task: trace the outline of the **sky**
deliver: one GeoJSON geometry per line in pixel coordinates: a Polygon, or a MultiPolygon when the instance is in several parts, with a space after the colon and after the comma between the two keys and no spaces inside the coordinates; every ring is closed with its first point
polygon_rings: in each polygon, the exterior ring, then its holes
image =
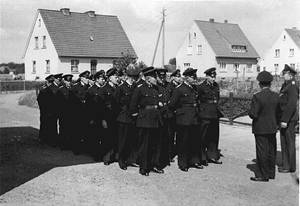
{"type": "MultiPolygon", "coordinates": [[[[93,10],[98,14],[117,15],[135,50],[138,56],[138,61],[143,61],[150,66],[153,57],[155,45],[159,30],[162,18],[162,9],[166,8],[165,40],[165,63],[175,56],[194,20],[209,20],[209,18],[214,18],[216,22],[224,22],[225,18],[230,23],[240,24],[239,25],[261,57],[267,51],[280,35],[284,28],[289,28],[296,27],[300,30],[300,0],[239,0],[185,1],[169,0],[171,1],[157,0],[52,0],[0,0],[0,63],[7,63],[12,61],[18,63],[24,62],[22,58],[27,40],[38,8],[58,10],[61,8],[70,8],[70,11],[82,12],[93,10]]],[[[154,65],[161,66],[162,62],[162,45],[160,40],[160,42],[154,65]]]]}

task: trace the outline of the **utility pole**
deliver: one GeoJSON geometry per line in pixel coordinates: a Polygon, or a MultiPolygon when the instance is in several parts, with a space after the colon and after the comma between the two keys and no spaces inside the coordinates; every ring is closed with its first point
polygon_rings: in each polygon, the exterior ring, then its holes
{"type": "Polygon", "coordinates": [[[162,22],[163,26],[162,30],[163,28],[162,43],[162,68],[164,68],[164,64],[165,52],[165,10],[167,9],[163,8],[162,12],[163,18],[162,22]]]}
{"type": "Polygon", "coordinates": [[[162,69],[164,66],[164,59],[165,43],[165,10],[167,10],[163,8],[162,13],[163,16],[159,32],[155,47],[154,53],[152,61],[151,66],[153,66],[155,59],[155,58],[157,51],[158,46],[161,34],[163,31],[162,39],[163,43],[162,44],[162,69]]]}

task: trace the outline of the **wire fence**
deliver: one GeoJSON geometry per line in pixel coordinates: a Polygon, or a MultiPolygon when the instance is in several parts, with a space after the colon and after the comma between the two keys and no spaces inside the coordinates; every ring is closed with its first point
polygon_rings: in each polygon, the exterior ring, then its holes
{"type": "Polygon", "coordinates": [[[0,81],[0,93],[18,92],[19,91],[36,90],[45,82],[39,81],[35,81],[17,80],[12,80],[10,81],[0,81]]]}

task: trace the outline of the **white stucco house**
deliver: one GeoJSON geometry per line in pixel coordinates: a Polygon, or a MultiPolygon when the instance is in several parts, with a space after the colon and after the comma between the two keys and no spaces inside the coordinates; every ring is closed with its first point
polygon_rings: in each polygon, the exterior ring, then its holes
{"type": "Polygon", "coordinates": [[[285,64],[287,64],[294,68],[298,71],[300,71],[300,30],[297,30],[295,27],[291,29],[284,29],[277,40],[274,43],[271,48],[267,50],[262,59],[260,63],[261,67],[266,70],[270,72],[274,75],[279,75],[283,69],[285,64]]]}
{"type": "Polygon", "coordinates": [[[227,19],[222,23],[213,21],[215,19],[211,19],[208,21],[194,20],[194,21],[190,29],[177,53],[176,58],[177,68],[182,71],[188,67],[192,67],[198,69],[197,74],[199,77],[204,76],[204,71],[211,67],[217,67],[217,76],[222,78],[241,77],[241,78],[256,77],[257,73],[257,64],[259,56],[256,51],[240,28],[238,24],[228,23],[227,19]]]}
{"type": "Polygon", "coordinates": [[[128,53],[135,57],[137,56],[117,16],[105,15],[98,15],[93,11],[89,11],[82,13],[72,12],[67,7],[59,10],[54,10],[38,9],[37,13],[35,17],[31,31],[28,38],[24,54],[25,72],[25,80],[34,80],[38,79],[43,80],[47,75],[56,73],[73,74],[76,79],[78,74],[86,70],[90,70],[92,74],[101,69],[106,70],[112,67],[113,60],[122,57],[122,53],[128,53]]]}

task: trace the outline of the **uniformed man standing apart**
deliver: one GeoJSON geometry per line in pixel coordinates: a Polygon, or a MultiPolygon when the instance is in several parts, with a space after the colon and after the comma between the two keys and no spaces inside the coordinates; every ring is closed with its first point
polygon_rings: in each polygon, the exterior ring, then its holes
{"type": "Polygon", "coordinates": [[[134,118],[136,116],[136,126],[138,129],[138,138],[140,139],[138,157],[138,161],[140,168],[139,172],[142,175],[148,176],[150,171],[153,170],[158,173],[162,173],[164,172],[160,167],[159,163],[155,155],[159,153],[158,149],[160,148],[158,144],[159,136],[159,129],[162,125],[162,121],[158,107],[159,107],[158,92],[156,76],[156,71],[154,67],[149,67],[143,71],[145,78],[145,82],[138,85],[133,94],[130,105],[130,112],[134,118]]]}
{"type": "Polygon", "coordinates": [[[79,74],[79,81],[72,86],[71,89],[70,94],[70,98],[72,113],[77,115],[73,118],[71,124],[73,125],[72,138],[72,150],[75,155],[77,155],[83,152],[84,152],[84,141],[86,140],[87,136],[87,130],[88,124],[87,111],[88,113],[86,102],[87,95],[87,91],[89,87],[88,83],[88,79],[90,74],[91,73],[87,70],[79,74]]]}
{"type": "Polygon", "coordinates": [[[170,109],[175,111],[176,119],[176,130],[177,134],[176,136],[177,140],[176,142],[177,146],[178,162],[179,169],[185,172],[187,172],[190,167],[194,167],[198,169],[202,169],[203,167],[201,164],[201,143],[199,135],[199,126],[198,103],[198,96],[197,91],[192,84],[195,82],[197,69],[188,68],[182,73],[185,77],[184,82],[176,87],[170,100],[169,107],[170,109]]]}
{"type": "Polygon", "coordinates": [[[54,76],[51,74],[45,78],[46,82],[40,89],[37,97],[37,101],[39,106],[40,112],[40,123],[39,138],[42,144],[43,143],[48,144],[49,142],[49,130],[48,126],[49,126],[48,120],[48,116],[47,118],[49,112],[51,101],[51,92],[49,88],[52,83],[53,85],[54,80],[54,76]]]}
{"type": "Polygon", "coordinates": [[[204,72],[206,76],[206,80],[203,81],[198,87],[199,96],[200,100],[200,109],[199,113],[201,118],[201,138],[204,143],[204,147],[202,147],[202,164],[207,166],[207,162],[218,164],[223,164],[219,160],[220,156],[218,148],[219,142],[219,118],[223,116],[219,109],[218,103],[220,97],[219,86],[216,81],[216,68],[212,68],[208,69],[204,72]]]}
{"type": "Polygon", "coordinates": [[[255,176],[250,178],[253,181],[268,181],[275,178],[276,147],[276,135],[278,123],[278,111],[279,95],[276,93],[270,90],[271,82],[273,80],[273,76],[267,71],[263,71],[258,74],[257,78],[261,91],[253,95],[251,102],[251,106],[249,111],[249,115],[252,120],[252,132],[255,136],[256,150],[256,157],[258,172],[255,176]]]}
{"type": "Polygon", "coordinates": [[[104,151],[103,161],[105,165],[108,165],[113,162],[117,160],[118,156],[117,154],[118,150],[117,127],[117,123],[116,119],[120,109],[116,101],[115,94],[117,86],[119,82],[118,72],[116,68],[110,68],[106,73],[108,80],[103,89],[104,90],[103,95],[104,107],[105,105],[103,119],[106,124],[106,128],[104,128],[103,141],[102,140],[103,146],[103,153],[104,151]]]}
{"type": "Polygon", "coordinates": [[[296,160],[295,137],[295,127],[299,117],[298,113],[299,111],[298,107],[299,107],[298,101],[299,97],[299,87],[298,82],[295,81],[295,76],[297,72],[292,68],[285,64],[284,70],[282,71],[283,75],[285,81],[281,88],[280,93],[280,128],[281,126],[280,133],[281,146],[282,158],[282,167],[279,168],[278,171],[284,173],[295,172],[296,168],[296,160]]]}
{"type": "Polygon", "coordinates": [[[59,117],[59,140],[61,148],[62,149],[70,149],[72,124],[70,124],[72,120],[72,113],[71,113],[69,97],[72,81],[72,77],[74,76],[70,74],[66,74],[62,76],[62,82],[57,94],[58,99],[58,103],[59,117]]]}
{"type": "Polygon", "coordinates": [[[126,78],[121,85],[117,87],[115,97],[116,95],[116,101],[120,108],[120,112],[117,117],[118,127],[118,155],[119,153],[118,159],[119,167],[124,170],[126,170],[128,165],[136,162],[135,154],[134,153],[136,148],[133,147],[136,145],[137,140],[134,128],[135,124],[134,120],[129,111],[130,102],[135,87],[134,83],[138,78],[140,71],[135,65],[131,64],[126,68],[126,78]]]}

